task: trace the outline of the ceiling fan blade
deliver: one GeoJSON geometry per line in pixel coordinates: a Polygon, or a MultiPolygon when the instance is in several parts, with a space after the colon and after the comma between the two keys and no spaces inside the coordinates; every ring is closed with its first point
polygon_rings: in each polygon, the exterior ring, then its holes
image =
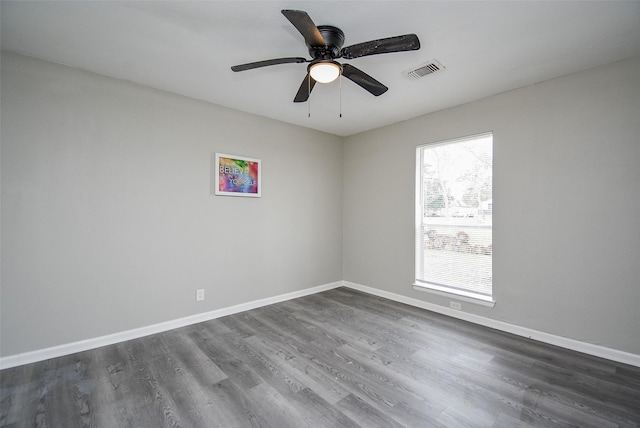
{"type": "Polygon", "coordinates": [[[371,55],[416,50],[420,49],[420,43],[418,37],[414,34],[407,34],[404,35],[369,41],[349,46],[342,49],[341,56],[346,59],[351,59],[371,55]]]}
{"type": "Polygon", "coordinates": [[[294,26],[303,36],[307,45],[311,47],[322,47],[326,46],[326,42],[315,24],[306,12],[297,10],[288,10],[286,9],[281,11],[282,13],[294,26]]]}
{"type": "Polygon", "coordinates": [[[310,94],[316,83],[316,81],[312,78],[308,72],[300,86],[296,95],[293,102],[306,102],[308,99],[310,94]]]}
{"type": "Polygon", "coordinates": [[[303,63],[308,61],[304,58],[300,57],[291,57],[287,58],[283,58],[273,59],[255,62],[244,64],[232,66],[231,69],[235,72],[244,71],[257,68],[274,65],[289,63],[303,63]]]}
{"type": "Polygon", "coordinates": [[[342,75],[360,86],[375,96],[381,95],[389,89],[386,86],[359,69],[349,64],[342,64],[342,75]]]}

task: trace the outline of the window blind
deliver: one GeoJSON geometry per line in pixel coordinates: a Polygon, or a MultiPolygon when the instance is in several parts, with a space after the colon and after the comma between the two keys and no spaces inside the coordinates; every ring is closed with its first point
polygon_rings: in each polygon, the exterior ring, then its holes
{"type": "Polygon", "coordinates": [[[417,147],[416,238],[416,283],[427,287],[434,286],[452,293],[483,298],[492,298],[492,214],[493,134],[487,133],[468,137],[424,145],[417,147]]]}

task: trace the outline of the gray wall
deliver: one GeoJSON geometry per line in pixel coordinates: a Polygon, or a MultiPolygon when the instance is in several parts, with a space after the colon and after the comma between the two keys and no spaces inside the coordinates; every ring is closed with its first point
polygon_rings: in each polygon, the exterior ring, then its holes
{"type": "MultiPolygon", "coordinates": [[[[495,307],[489,308],[463,303],[463,310],[493,319],[544,332],[640,355],[640,144],[640,59],[636,58],[501,94],[475,102],[347,138],[344,150],[344,280],[448,307],[449,299],[411,289],[414,278],[414,211],[415,151],[417,145],[489,131],[494,132],[494,254],[493,267],[495,307]]],[[[426,80],[421,85],[427,97],[430,83],[426,80]]]]}
{"type": "Polygon", "coordinates": [[[7,356],[110,334],[337,281],[342,277],[342,138],[332,136],[70,68],[12,54],[3,54],[1,82],[2,220],[1,356],[7,356]],[[263,190],[261,199],[212,196],[210,182],[212,153],[220,152],[260,158],[263,162],[263,190]],[[206,289],[206,301],[195,303],[195,289],[206,289]]]}
{"type": "Polygon", "coordinates": [[[420,144],[488,131],[494,131],[494,294],[498,304],[492,309],[463,303],[464,311],[537,330],[640,355],[640,228],[637,220],[640,208],[640,58],[568,76],[343,139],[105,77],[17,55],[3,53],[1,113],[2,257],[0,324],[0,356],[7,356],[127,330],[337,281],[345,280],[448,307],[448,299],[413,290],[415,147],[420,144]],[[211,156],[216,151],[262,158],[264,187],[261,200],[211,196],[210,178],[211,156]],[[195,289],[206,288],[206,301],[194,302],[195,289]]]}

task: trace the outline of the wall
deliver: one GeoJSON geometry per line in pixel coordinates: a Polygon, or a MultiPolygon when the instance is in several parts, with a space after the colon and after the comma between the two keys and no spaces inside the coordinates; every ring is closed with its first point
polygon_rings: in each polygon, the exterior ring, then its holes
{"type": "Polygon", "coordinates": [[[338,281],[342,274],[342,138],[325,134],[39,60],[2,53],[2,141],[2,267],[0,355],[7,356],[106,335],[338,281]],[[257,157],[263,161],[263,189],[261,199],[212,196],[210,182],[211,155],[217,152],[257,157]],[[195,289],[205,288],[206,301],[195,303],[195,289]]]}
{"type": "MultiPolygon", "coordinates": [[[[417,145],[490,131],[494,132],[493,283],[496,305],[492,309],[463,302],[463,310],[473,314],[550,334],[640,355],[640,229],[638,222],[640,201],[640,57],[541,83],[347,138],[344,149],[344,269],[344,280],[403,296],[448,307],[448,298],[414,290],[414,223],[415,150],[417,145]]],[[[429,89],[429,80],[418,83],[426,93],[429,89]]]]}
{"type": "Polygon", "coordinates": [[[0,356],[8,356],[145,326],[344,279],[355,283],[448,307],[449,299],[413,290],[415,146],[490,130],[494,132],[494,293],[497,303],[493,309],[463,303],[464,312],[640,355],[640,310],[640,230],[636,218],[640,210],[640,59],[634,59],[549,81],[347,138],[340,138],[39,60],[2,53],[1,115],[2,256],[0,308],[0,356]],[[216,151],[262,158],[264,186],[261,200],[211,196],[210,179],[211,156],[216,151]],[[194,302],[195,289],[206,289],[206,301],[194,302]]]}

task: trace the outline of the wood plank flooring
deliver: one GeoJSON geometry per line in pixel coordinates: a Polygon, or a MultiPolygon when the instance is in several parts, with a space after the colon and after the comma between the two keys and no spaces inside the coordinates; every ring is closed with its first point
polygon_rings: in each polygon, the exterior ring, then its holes
{"type": "Polygon", "coordinates": [[[47,361],[0,371],[0,426],[5,427],[373,427],[640,427],[640,369],[543,344],[348,289],[340,288],[151,336],[47,361]]]}

